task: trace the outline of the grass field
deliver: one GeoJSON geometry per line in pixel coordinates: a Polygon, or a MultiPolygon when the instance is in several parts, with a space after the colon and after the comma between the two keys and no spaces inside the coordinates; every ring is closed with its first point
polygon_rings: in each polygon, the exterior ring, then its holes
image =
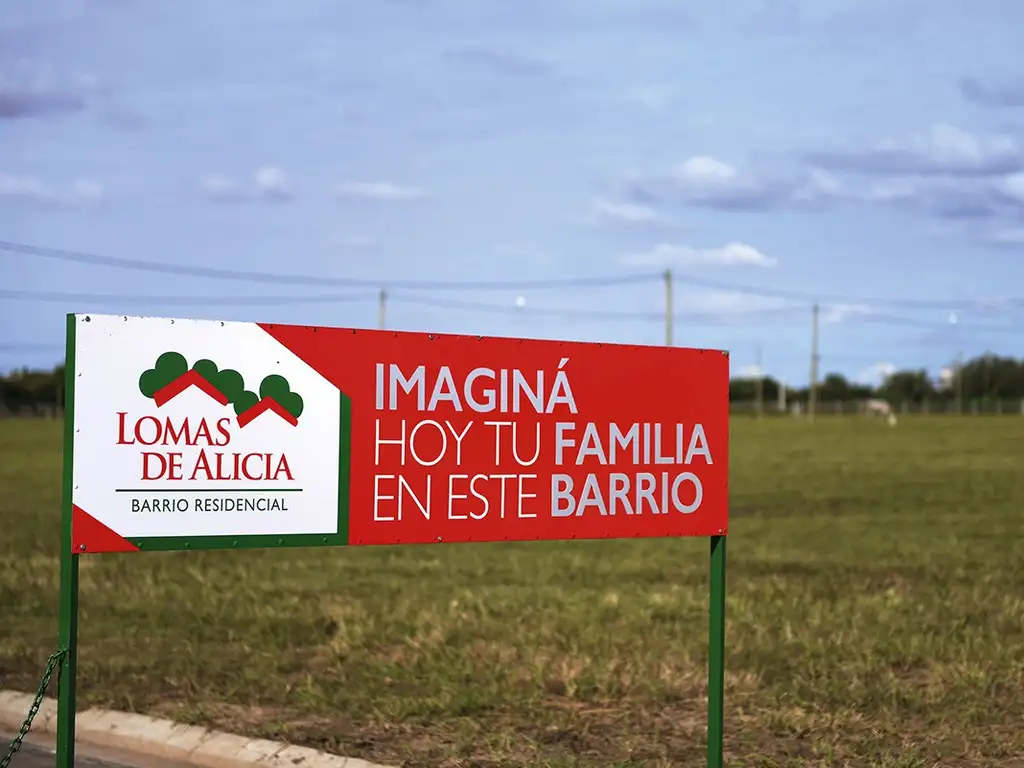
{"type": "MultiPolygon", "coordinates": [[[[408,766],[691,766],[703,762],[707,615],[707,541],[662,540],[96,556],[83,558],[79,703],[140,711],[408,766]]],[[[1022,766],[1024,754],[1024,417],[905,418],[897,429],[858,419],[734,421],[732,442],[732,488],[727,645],[727,764],[756,766],[1022,766]]],[[[60,453],[59,423],[0,421],[0,686],[32,691],[56,643],[60,453]]]]}

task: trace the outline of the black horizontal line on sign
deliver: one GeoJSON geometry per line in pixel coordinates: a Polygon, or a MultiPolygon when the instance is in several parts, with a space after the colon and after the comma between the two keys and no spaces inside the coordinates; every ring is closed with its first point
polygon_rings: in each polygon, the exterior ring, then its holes
{"type": "Polygon", "coordinates": [[[191,489],[169,488],[120,488],[115,490],[116,493],[177,493],[181,494],[198,493],[276,493],[303,492],[302,488],[269,488],[247,489],[191,489]]]}

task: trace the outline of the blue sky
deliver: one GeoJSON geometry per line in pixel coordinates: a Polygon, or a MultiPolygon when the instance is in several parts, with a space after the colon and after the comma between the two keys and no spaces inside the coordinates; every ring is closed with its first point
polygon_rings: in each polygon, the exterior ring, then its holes
{"type": "Polygon", "coordinates": [[[673,268],[676,344],[729,348],[737,374],[762,357],[765,371],[798,386],[807,383],[812,300],[821,299],[821,367],[868,380],[892,366],[940,368],[960,353],[1019,352],[1024,303],[1024,80],[1017,65],[1024,4],[1016,0],[742,0],[701,4],[646,0],[199,0],[39,0],[9,4],[0,20],[0,241],[171,265],[323,277],[322,286],[169,275],[0,251],[0,369],[59,360],[65,311],[100,311],[375,327],[378,285],[391,285],[386,319],[390,328],[649,343],[664,341],[662,270],[673,268]],[[395,281],[562,282],[551,287],[445,288],[394,287],[395,281]],[[566,280],[639,276],[619,284],[566,286],[566,280]],[[277,297],[275,305],[244,304],[245,297],[277,297]]]}

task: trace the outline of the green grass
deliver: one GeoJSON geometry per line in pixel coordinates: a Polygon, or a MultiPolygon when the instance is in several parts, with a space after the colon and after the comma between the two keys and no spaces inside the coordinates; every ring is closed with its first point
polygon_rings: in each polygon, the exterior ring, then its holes
{"type": "MultiPolygon", "coordinates": [[[[140,711],[397,764],[449,766],[690,766],[703,762],[707,625],[707,540],[624,541],[114,555],[82,558],[79,703],[140,711]]],[[[727,627],[727,763],[751,766],[1020,766],[1024,757],[1024,417],[905,418],[897,429],[859,419],[734,421],[732,444],[732,502],[727,627]]],[[[56,643],[61,429],[56,422],[0,421],[0,685],[30,691],[56,643]]]]}

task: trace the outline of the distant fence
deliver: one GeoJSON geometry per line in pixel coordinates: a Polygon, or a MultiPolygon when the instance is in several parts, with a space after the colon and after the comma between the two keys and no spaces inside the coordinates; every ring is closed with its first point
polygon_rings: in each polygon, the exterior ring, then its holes
{"type": "MultiPolygon", "coordinates": [[[[928,401],[905,401],[892,403],[893,411],[898,415],[1024,415],[1024,398],[1010,399],[976,399],[959,402],[952,400],[928,401]]],[[[821,401],[816,404],[816,415],[855,415],[863,413],[866,401],[821,401]]],[[[781,410],[776,402],[763,403],[763,415],[780,416],[778,415],[799,416],[806,414],[807,406],[806,402],[790,402],[785,410],[781,410]]],[[[733,415],[755,415],[757,411],[756,401],[731,401],[730,410],[733,415]]]]}

